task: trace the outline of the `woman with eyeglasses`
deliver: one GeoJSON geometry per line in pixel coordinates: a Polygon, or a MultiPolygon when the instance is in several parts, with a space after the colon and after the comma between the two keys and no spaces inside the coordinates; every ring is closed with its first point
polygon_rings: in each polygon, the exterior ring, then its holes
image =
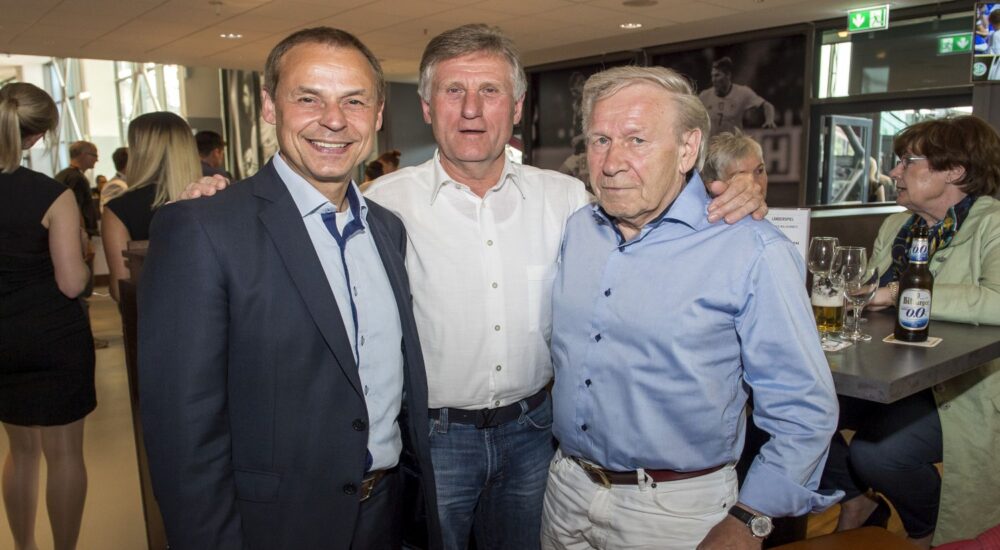
{"type": "MultiPolygon", "coordinates": [[[[869,489],[887,498],[897,510],[911,541],[924,548],[962,538],[971,538],[1000,521],[1000,375],[1000,361],[992,361],[937,386],[888,405],[841,397],[841,427],[857,430],[849,446],[839,433],[834,437],[821,488],[845,490],[838,530],[886,523],[890,510],[882,497],[868,496],[869,489]],[[943,461],[943,481],[935,464],[943,461]]],[[[931,319],[963,323],[1000,325],[1000,203],[993,198],[1000,182],[1000,137],[988,124],[972,115],[920,122],[903,130],[894,140],[894,150],[899,160],[890,173],[898,190],[897,203],[908,210],[885,219],[874,244],[871,264],[884,274],[869,309],[895,307],[900,274],[906,269],[909,244],[917,226],[928,226],[930,237],[930,269],[935,277],[931,319]]]]}

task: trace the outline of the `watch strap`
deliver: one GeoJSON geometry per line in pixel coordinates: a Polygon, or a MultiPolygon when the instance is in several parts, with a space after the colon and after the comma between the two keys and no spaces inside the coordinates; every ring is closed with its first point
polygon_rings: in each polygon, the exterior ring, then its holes
{"type": "Polygon", "coordinates": [[[762,515],[758,515],[740,507],[735,505],[730,507],[728,513],[745,524],[750,531],[752,536],[759,538],[765,538],[770,535],[774,525],[769,517],[762,515]],[[757,534],[754,528],[754,524],[755,520],[760,520],[766,522],[767,528],[765,533],[757,534]]]}
{"type": "Polygon", "coordinates": [[[755,516],[754,514],[736,505],[730,507],[728,513],[747,525],[749,527],[751,522],[755,516]]]}

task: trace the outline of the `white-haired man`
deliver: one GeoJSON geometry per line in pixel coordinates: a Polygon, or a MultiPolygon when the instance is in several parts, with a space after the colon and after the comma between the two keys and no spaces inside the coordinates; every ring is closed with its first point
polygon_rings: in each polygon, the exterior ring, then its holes
{"type": "Polygon", "coordinates": [[[815,493],[839,410],[830,373],[821,348],[802,281],[804,265],[791,242],[767,222],[744,219],[732,225],[711,223],[703,217],[710,200],[698,172],[710,117],[684,78],[667,68],[621,67],[592,76],[585,87],[583,107],[591,182],[599,204],[579,210],[567,222],[553,300],[554,433],[561,446],[553,461],[544,503],[543,547],[756,548],[770,531],[770,517],[802,514],[832,505],[836,498],[815,493]],[[771,434],[738,492],[734,466],[742,450],[748,387],[753,389],[756,423],[771,434]]]}

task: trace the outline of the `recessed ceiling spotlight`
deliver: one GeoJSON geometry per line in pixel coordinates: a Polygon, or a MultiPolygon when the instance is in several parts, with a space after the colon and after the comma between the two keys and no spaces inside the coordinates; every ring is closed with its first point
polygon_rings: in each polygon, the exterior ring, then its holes
{"type": "Polygon", "coordinates": [[[638,29],[642,27],[642,23],[624,23],[620,25],[621,28],[627,30],[633,30],[638,29]]]}
{"type": "Polygon", "coordinates": [[[235,40],[240,39],[244,36],[243,35],[239,33],[223,33],[219,35],[219,37],[224,39],[235,40]]]}
{"type": "Polygon", "coordinates": [[[630,7],[650,7],[658,4],[658,0],[624,0],[622,3],[623,6],[630,7]]]}

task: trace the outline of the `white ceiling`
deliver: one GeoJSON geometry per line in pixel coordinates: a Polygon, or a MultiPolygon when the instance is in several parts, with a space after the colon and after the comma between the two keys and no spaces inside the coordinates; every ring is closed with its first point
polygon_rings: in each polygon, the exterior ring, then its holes
{"type": "MultiPolygon", "coordinates": [[[[626,7],[621,0],[0,0],[0,53],[125,60],[261,70],[268,51],[280,39],[296,29],[322,24],[342,28],[359,36],[382,60],[389,79],[414,80],[421,52],[430,38],[445,30],[470,21],[499,25],[517,42],[528,65],[822,19],[845,17],[846,9],[882,3],[876,0],[660,0],[651,7],[626,7]],[[640,31],[623,31],[619,25],[628,22],[643,23],[640,31]],[[221,33],[242,33],[242,40],[219,38],[221,33]]],[[[925,0],[898,0],[891,2],[893,9],[937,2],[925,0]]]]}

